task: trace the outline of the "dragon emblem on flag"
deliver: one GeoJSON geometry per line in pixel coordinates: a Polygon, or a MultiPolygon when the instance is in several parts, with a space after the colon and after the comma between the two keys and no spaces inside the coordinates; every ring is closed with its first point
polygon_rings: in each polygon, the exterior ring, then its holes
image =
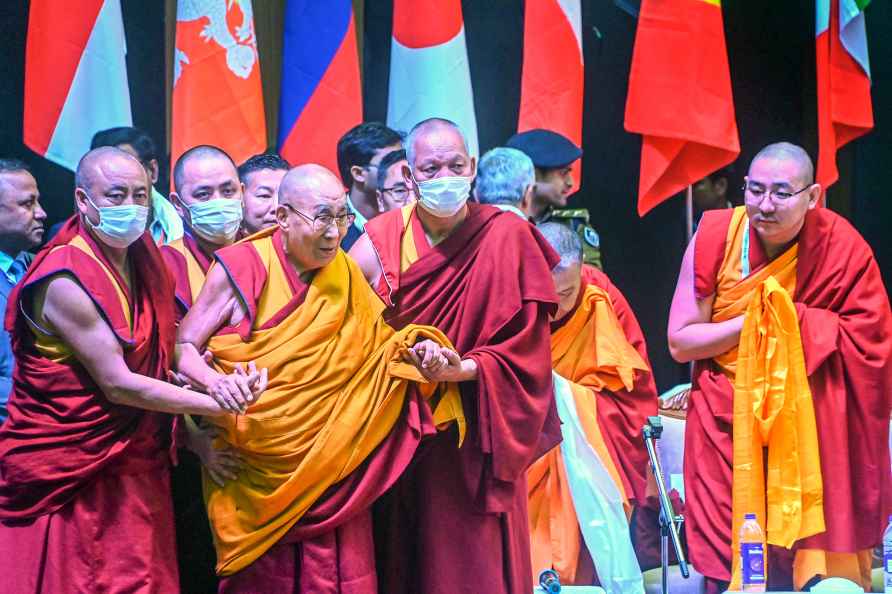
{"type": "MultiPolygon", "coordinates": [[[[257,60],[257,50],[253,22],[253,12],[251,0],[179,0],[177,4],[177,22],[196,21],[200,19],[207,19],[207,23],[201,31],[199,36],[207,43],[213,41],[225,50],[227,67],[237,76],[245,80],[249,77],[257,60]],[[226,16],[237,4],[242,16],[241,24],[236,27],[233,35],[226,16]]],[[[186,52],[176,46],[174,54],[174,86],[191,60],[186,52]]]]}

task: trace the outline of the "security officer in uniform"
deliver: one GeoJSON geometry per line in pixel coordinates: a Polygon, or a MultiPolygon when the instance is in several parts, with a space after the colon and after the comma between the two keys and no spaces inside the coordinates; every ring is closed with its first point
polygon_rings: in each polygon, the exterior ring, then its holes
{"type": "Polygon", "coordinates": [[[584,262],[602,268],[600,254],[599,235],[589,224],[590,216],[586,208],[566,208],[568,199],[573,192],[574,181],[571,167],[582,155],[582,149],[565,136],[549,130],[541,129],[534,129],[516,134],[507,141],[506,146],[522,151],[532,160],[535,167],[536,182],[529,214],[536,224],[551,220],[567,225],[581,237],[584,251],[584,262]]]}

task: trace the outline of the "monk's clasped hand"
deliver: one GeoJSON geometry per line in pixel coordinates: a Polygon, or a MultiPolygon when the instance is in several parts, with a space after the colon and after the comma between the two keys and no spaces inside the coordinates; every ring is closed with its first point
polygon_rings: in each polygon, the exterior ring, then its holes
{"type": "Polygon", "coordinates": [[[407,354],[410,361],[426,378],[431,379],[431,376],[435,374],[448,364],[444,351],[449,350],[439,345],[431,340],[427,339],[418,342],[407,350],[407,354]]]}
{"type": "Polygon", "coordinates": [[[214,382],[208,386],[207,392],[222,408],[230,412],[239,413],[244,413],[248,407],[255,399],[252,383],[256,383],[259,378],[255,377],[257,370],[246,372],[240,365],[236,365],[235,370],[227,375],[220,374],[214,382]]]}

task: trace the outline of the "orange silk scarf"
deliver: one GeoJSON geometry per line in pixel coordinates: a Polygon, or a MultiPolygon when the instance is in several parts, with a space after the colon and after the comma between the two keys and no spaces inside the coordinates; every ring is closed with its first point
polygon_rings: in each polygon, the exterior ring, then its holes
{"type": "Polygon", "coordinates": [[[737,208],[729,226],[726,254],[719,273],[712,321],[718,322],[746,315],[738,347],[715,358],[715,362],[734,384],[733,419],[732,548],[732,590],[740,587],[739,534],[745,512],[754,512],[765,531],[767,543],[790,548],[798,540],[824,531],[823,488],[814,407],[807,377],[797,312],[790,295],[795,291],[798,245],[794,245],[764,267],[745,276],[741,262],[749,231],[745,208],[737,208]]]}

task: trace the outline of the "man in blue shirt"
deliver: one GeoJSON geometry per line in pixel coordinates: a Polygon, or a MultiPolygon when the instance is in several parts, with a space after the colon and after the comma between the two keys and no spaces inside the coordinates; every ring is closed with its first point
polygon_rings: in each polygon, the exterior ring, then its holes
{"type": "MultiPolygon", "coordinates": [[[[12,288],[23,276],[33,256],[26,251],[39,245],[43,239],[46,214],[39,202],[39,194],[36,181],[26,164],[16,159],[0,159],[0,306],[5,315],[8,296],[12,288]]],[[[0,323],[0,422],[5,421],[7,414],[6,406],[11,388],[14,364],[9,335],[0,323]]]]}

